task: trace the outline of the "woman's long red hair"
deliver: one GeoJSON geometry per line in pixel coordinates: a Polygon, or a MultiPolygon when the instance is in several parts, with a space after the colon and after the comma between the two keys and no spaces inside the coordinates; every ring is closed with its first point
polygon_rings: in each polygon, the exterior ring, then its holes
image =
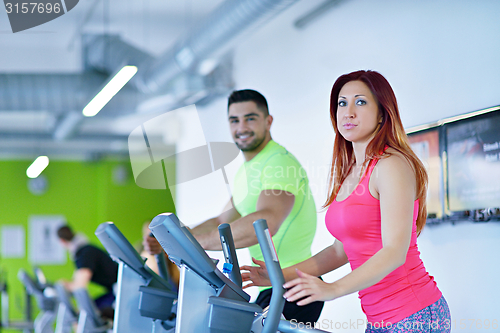
{"type": "Polygon", "coordinates": [[[388,157],[390,153],[384,152],[386,145],[401,153],[412,165],[416,176],[416,195],[419,202],[419,209],[416,223],[418,235],[425,224],[427,215],[426,200],[427,184],[428,180],[427,173],[422,163],[412,150],[402,124],[395,95],[388,81],[379,72],[362,70],[340,76],[333,85],[330,100],[330,115],[335,134],[332,162],[329,178],[328,197],[323,207],[330,205],[335,198],[352,165],[356,162],[353,150],[352,143],[344,139],[338,130],[336,117],[339,92],[344,85],[351,81],[361,81],[367,85],[378,103],[379,110],[382,116],[382,122],[377,133],[367,147],[366,152],[365,168],[371,160],[388,157]]]}

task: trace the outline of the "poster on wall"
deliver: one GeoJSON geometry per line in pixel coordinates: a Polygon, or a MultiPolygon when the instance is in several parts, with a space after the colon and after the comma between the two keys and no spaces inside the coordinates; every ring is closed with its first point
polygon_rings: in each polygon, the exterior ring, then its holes
{"type": "Polygon", "coordinates": [[[29,217],[29,221],[28,225],[29,231],[29,260],[31,264],[52,264],[57,265],[66,263],[67,257],[65,249],[61,245],[57,236],[57,231],[59,227],[66,224],[66,220],[64,216],[56,215],[34,215],[29,217]]]}
{"type": "Polygon", "coordinates": [[[1,228],[1,250],[2,258],[24,258],[26,254],[25,248],[26,244],[25,239],[25,231],[24,226],[20,225],[3,225],[1,228]]]}
{"type": "Polygon", "coordinates": [[[449,203],[451,211],[461,211],[488,208],[496,208],[500,206],[500,131],[500,112],[488,117],[470,120],[448,125],[447,130],[448,153],[449,203]]]}
{"type": "Polygon", "coordinates": [[[437,129],[419,133],[414,133],[409,135],[409,140],[412,148],[424,165],[428,174],[427,210],[429,217],[435,217],[440,218],[442,217],[441,172],[441,160],[439,150],[439,133],[437,129]]]}

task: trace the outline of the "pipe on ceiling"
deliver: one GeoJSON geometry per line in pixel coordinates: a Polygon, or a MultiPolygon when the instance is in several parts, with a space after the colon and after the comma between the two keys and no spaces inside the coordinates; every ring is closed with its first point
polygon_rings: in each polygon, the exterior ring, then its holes
{"type": "Polygon", "coordinates": [[[236,43],[238,36],[260,25],[274,17],[299,0],[227,0],[217,8],[204,20],[192,30],[190,34],[181,40],[172,48],[156,59],[139,50],[116,37],[109,37],[103,36],[90,38],[84,49],[86,53],[84,57],[88,66],[111,73],[115,72],[125,64],[137,65],[139,69],[138,74],[130,82],[144,93],[154,93],[167,86],[173,80],[184,73],[194,75],[197,71],[197,66],[211,57],[219,57],[236,43]]]}

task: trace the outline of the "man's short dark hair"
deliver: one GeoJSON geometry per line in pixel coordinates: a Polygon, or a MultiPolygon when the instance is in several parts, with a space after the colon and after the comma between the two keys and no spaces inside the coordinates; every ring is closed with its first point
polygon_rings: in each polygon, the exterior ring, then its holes
{"type": "Polygon", "coordinates": [[[57,234],[60,239],[67,241],[71,241],[74,237],[75,236],[70,226],[68,225],[64,225],[57,230],[57,234]]]}
{"type": "Polygon", "coordinates": [[[234,103],[246,102],[253,101],[257,106],[266,116],[269,115],[268,105],[266,100],[264,96],[255,90],[246,89],[244,90],[238,90],[232,92],[228,99],[228,110],[230,105],[234,103]]]}

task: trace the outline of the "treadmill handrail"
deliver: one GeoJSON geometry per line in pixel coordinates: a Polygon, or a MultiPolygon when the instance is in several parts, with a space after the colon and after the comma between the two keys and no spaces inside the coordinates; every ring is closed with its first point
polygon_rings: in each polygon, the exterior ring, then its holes
{"type": "Polygon", "coordinates": [[[69,292],[66,289],[61,283],[56,283],[54,286],[56,290],[57,294],[58,300],[65,305],[68,310],[75,317],[77,317],[78,313],[78,312],[74,307],[71,301],[69,292]]]}
{"type": "Polygon", "coordinates": [[[43,290],[36,282],[24,269],[20,269],[18,272],[18,278],[22,283],[26,289],[29,295],[43,295],[43,290]]]}
{"type": "Polygon", "coordinates": [[[283,286],[285,281],[268,227],[266,220],[262,219],[258,219],[253,224],[258,241],[261,249],[272,286],[272,294],[269,306],[269,310],[262,333],[274,333],[277,331],[281,315],[283,311],[285,300],[282,295],[286,292],[283,286]]]}
{"type": "Polygon", "coordinates": [[[235,249],[234,242],[231,230],[230,225],[226,223],[222,223],[218,228],[221,241],[222,249],[223,250],[226,262],[232,265],[232,269],[230,273],[230,278],[234,283],[240,287],[242,287],[242,279],[238,261],[235,249]]]}
{"type": "Polygon", "coordinates": [[[319,332],[328,333],[320,329],[299,327],[290,321],[281,320],[281,315],[283,311],[285,300],[283,296],[286,290],[283,286],[285,281],[274,246],[266,220],[258,219],[253,224],[264,259],[272,286],[272,294],[268,313],[261,333],[274,333],[277,331],[284,333],[308,333],[319,332]]]}

